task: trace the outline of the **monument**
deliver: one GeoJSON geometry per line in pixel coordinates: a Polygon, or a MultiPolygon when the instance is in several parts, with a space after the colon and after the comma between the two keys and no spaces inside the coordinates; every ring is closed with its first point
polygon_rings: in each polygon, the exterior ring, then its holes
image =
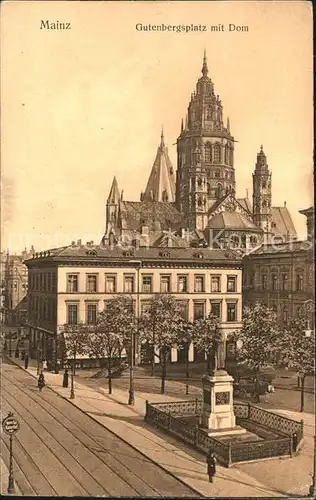
{"type": "Polygon", "coordinates": [[[215,344],[213,359],[213,368],[208,375],[203,376],[202,380],[203,390],[203,399],[201,419],[202,428],[208,429],[209,436],[216,435],[226,435],[246,433],[246,429],[236,426],[236,419],[234,414],[233,401],[233,377],[228,374],[224,366],[224,341],[215,344]]]}

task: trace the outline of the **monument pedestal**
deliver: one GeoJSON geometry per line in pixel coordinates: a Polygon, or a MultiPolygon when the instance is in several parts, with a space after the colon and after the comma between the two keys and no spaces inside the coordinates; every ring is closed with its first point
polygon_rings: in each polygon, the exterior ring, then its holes
{"type": "Polygon", "coordinates": [[[245,433],[247,430],[236,426],[236,420],[233,408],[233,378],[224,370],[215,370],[211,376],[207,375],[202,377],[203,391],[202,424],[203,427],[209,430],[209,435],[219,436],[220,435],[245,433]]]}

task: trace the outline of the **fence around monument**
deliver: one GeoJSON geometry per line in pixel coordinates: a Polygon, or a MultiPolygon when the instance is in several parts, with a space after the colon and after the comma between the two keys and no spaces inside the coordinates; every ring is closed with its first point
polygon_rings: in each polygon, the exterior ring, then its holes
{"type": "Polygon", "coordinates": [[[293,433],[297,434],[297,442],[299,443],[303,436],[303,421],[299,422],[284,417],[276,413],[270,412],[248,403],[234,403],[234,411],[237,419],[247,419],[276,433],[278,437],[274,439],[255,441],[225,443],[214,437],[209,436],[205,430],[181,418],[190,416],[195,417],[200,416],[202,409],[202,401],[197,399],[189,401],[181,401],[157,403],[150,403],[146,400],[146,410],[145,421],[150,423],[207,454],[210,449],[216,454],[218,460],[226,466],[229,467],[235,463],[262,459],[280,456],[291,455],[293,450],[293,433]]]}

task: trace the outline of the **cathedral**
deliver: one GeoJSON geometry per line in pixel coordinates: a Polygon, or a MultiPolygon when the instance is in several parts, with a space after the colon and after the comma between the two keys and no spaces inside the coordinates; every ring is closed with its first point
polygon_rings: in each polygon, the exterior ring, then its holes
{"type": "Polygon", "coordinates": [[[106,206],[106,230],[101,244],[106,246],[143,247],[172,247],[179,248],[196,247],[233,248],[245,253],[258,246],[263,242],[276,241],[281,242],[297,236],[291,217],[285,202],[283,207],[272,206],[272,175],[262,146],[258,152],[253,177],[253,190],[252,203],[248,196],[238,199],[236,192],[234,157],[235,140],[231,132],[229,117],[225,122],[223,115],[223,106],[219,96],[215,94],[214,85],[209,75],[206,54],[204,54],[201,77],[197,80],[196,89],[191,95],[185,121],[182,120],[180,134],[177,140],[177,170],[175,171],[168,154],[163,132],[145,190],[140,195],[140,201],[125,201],[114,176],[106,206]]]}

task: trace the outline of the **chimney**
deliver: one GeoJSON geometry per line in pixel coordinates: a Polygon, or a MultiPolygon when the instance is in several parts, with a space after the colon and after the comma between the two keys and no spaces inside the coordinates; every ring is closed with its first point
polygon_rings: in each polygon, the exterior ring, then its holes
{"type": "Polygon", "coordinates": [[[288,202],[284,201],[284,208],[286,208],[287,203],[288,202]]]}
{"type": "Polygon", "coordinates": [[[76,245],[75,241],[72,241],[71,244],[72,247],[76,246],[76,245]]]}
{"type": "Polygon", "coordinates": [[[77,246],[81,246],[82,241],[80,240],[82,239],[78,239],[77,242],[77,246]]]}

